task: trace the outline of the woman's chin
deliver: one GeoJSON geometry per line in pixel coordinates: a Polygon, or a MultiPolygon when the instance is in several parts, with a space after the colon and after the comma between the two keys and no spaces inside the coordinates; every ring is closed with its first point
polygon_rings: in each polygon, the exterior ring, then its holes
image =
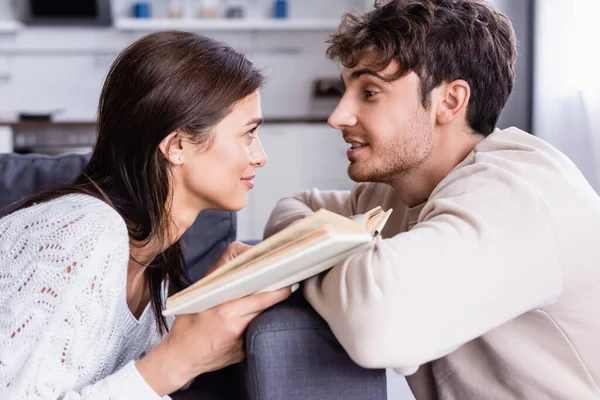
{"type": "Polygon", "coordinates": [[[231,211],[235,212],[240,211],[245,208],[248,202],[248,195],[246,194],[241,196],[231,197],[224,200],[220,205],[222,210],[231,211]]]}

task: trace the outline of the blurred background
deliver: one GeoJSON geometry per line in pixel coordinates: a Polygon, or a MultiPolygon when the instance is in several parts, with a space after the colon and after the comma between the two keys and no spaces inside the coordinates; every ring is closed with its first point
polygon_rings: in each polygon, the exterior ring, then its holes
{"type": "MultiPolygon", "coordinates": [[[[131,42],[150,32],[165,29],[177,29],[195,31],[221,39],[248,55],[269,77],[263,96],[263,111],[266,122],[259,132],[270,161],[268,166],[260,170],[247,208],[239,213],[238,239],[260,239],[268,215],[278,199],[306,188],[347,189],[353,185],[346,175],[346,146],[340,134],[327,126],[326,121],[342,92],[338,66],[325,58],[326,39],[336,29],[343,11],[348,9],[369,10],[373,0],[0,0],[0,152],[40,153],[53,154],[91,151],[94,141],[97,100],[107,69],[117,54],[131,42]]],[[[600,0],[491,0],[493,4],[512,19],[519,42],[516,86],[499,122],[499,127],[515,126],[547,140],[564,152],[579,166],[596,190],[600,190],[600,121],[599,35],[596,26],[600,8],[600,0]]],[[[391,399],[412,399],[402,379],[391,380],[391,399]]]]}
{"type": "MultiPolygon", "coordinates": [[[[260,170],[248,206],[239,216],[239,239],[259,238],[269,213],[279,198],[310,187],[337,189],[350,188],[352,184],[346,176],[346,146],[340,134],[327,126],[326,120],[341,94],[338,65],[325,59],[326,39],[336,29],[343,11],[349,9],[368,10],[373,6],[371,0],[0,0],[0,152],[34,152],[52,154],[90,151],[94,141],[96,109],[100,89],[109,66],[117,54],[129,43],[150,32],[163,29],[191,30],[221,39],[248,55],[269,77],[263,97],[263,110],[266,122],[259,132],[270,159],[268,166],[260,170]]],[[[499,122],[500,127],[515,126],[548,140],[573,159],[596,189],[600,189],[600,171],[598,167],[600,132],[598,61],[598,35],[594,20],[600,13],[600,0],[491,0],[513,22],[519,42],[516,86],[499,122]]]]}

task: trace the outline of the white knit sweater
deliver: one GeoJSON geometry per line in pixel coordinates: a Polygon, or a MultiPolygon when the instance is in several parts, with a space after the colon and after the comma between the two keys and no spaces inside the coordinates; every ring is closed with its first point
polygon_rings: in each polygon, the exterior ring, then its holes
{"type": "Polygon", "coordinates": [[[126,302],[126,289],[129,242],[125,223],[118,213],[104,202],[86,195],[68,195],[49,202],[32,206],[14,213],[0,220],[0,398],[5,400],[14,399],[159,399],[157,395],[138,372],[134,363],[160,341],[152,308],[148,306],[138,321],[131,313],[126,302]]]}

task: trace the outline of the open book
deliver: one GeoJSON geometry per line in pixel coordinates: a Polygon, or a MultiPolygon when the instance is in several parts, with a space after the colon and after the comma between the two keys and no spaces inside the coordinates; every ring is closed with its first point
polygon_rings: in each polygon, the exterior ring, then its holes
{"type": "Polygon", "coordinates": [[[201,312],[225,302],[260,292],[279,289],[304,280],[331,268],[351,255],[370,248],[380,233],[393,210],[383,211],[380,206],[364,214],[355,216],[353,220],[324,209],[300,220],[261,242],[222,266],[184,290],[168,298],[163,315],[187,314],[201,312]]]}

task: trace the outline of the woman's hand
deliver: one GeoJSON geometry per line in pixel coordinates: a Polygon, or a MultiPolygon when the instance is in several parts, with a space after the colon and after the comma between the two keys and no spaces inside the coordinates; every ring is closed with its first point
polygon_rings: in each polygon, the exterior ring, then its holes
{"type": "Polygon", "coordinates": [[[261,293],[225,303],[201,313],[177,316],[171,330],[159,345],[136,364],[137,369],[159,396],[167,395],[180,388],[192,379],[200,374],[220,369],[243,360],[245,356],[243,336],[248,324],[262,311],[286,299],[291,293],[291,288],[287,287],[276,291],[261,293]]]}
{"type": "Polygon", "coordinates": [[[204,276],[206,276],[213,272],[217,269],[238,256],[253,247],[238,241],[235,241],[228,245],[221,257],[211,266],[207,270],[204,276]]]}

